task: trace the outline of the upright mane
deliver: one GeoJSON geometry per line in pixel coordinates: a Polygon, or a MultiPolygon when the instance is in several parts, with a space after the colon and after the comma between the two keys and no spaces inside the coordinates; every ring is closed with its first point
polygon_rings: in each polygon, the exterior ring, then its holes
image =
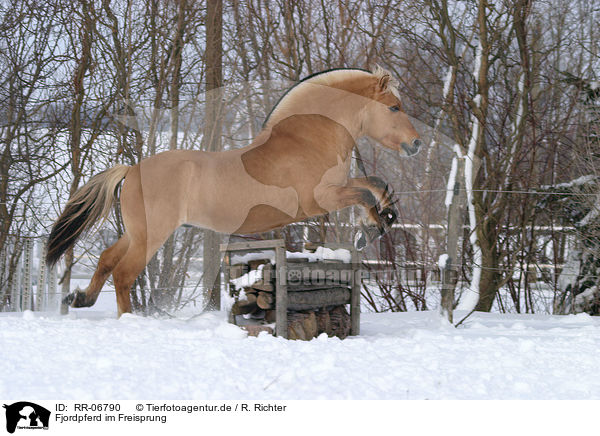
{"type": "Polygon", "coordinates": [[[380,80],[386,76],[389,76],[385,91],[390,92],[398,98],[400,98],[398,89],[399,82],[391,76],[389,72],[377,65],[372,72],[365,69],[355,68],[339,68],[328,70],[310,75],[306,77],[299,82],[290,87],[279,99],[267,116],[262,127],[265,127],[282,112],[300,100],[311,87],[309,85],[318,85],[343,88],[343,83],[363,77],[368,77],[380,80]]]}

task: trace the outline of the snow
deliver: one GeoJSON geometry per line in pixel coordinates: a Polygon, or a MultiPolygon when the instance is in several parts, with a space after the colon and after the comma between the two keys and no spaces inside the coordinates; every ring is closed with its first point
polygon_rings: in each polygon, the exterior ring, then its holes
{"type": "Polygon", "coordinates": [[[442,94],[444,103],[446,101],[450,91],[450,87],[451,81],[454,71],[454,66],[450,66],[447,72],[444,81],[443,88],[443,92],[442,94]]]}
{"type": "Polygon", "coordinates": [[[458,169],[458,159],[464,159],[464,156],[460,147],[458,144],[454,144],[453,150],[454,154],[451,164],[451,168],[447,184],[445,202],[446,207],[449,208],[452,203],[452,200],[454,196],[454,190],[456,182],[456,178],[458,169]]]}
{"type": "Polygon", "coordinates": [[[246,287],[250,286],[262,278],[263,274],[262,272],[264,265],[259,265],[256,270],[252,270],[238,278],[232,279],[230,281],[235,287],[238,291],[246,287]]]}
{"type": "Polygon", "coordinates": [[[448,209],[452,203],[452,199],[454,195],[454,187],[456,182],[456,178],[458,163],[458,157],[455,155],[452,160],[451,164],[451,168],[447,184],[445,201],[445,205],[448,209]]]}
{"type": "MultiPolygon", "coordinates": [[[[0,398],[18,398],[92,400],[153,398],[158,399],[535,399],[600,399],[600,378],[596,370],[600,364],[600,319],[583,314],[565,316],[474,313],[458,330],[451,326],[435,312],[363,313],[361,320],[361,335],[343,340],[321,336],[309,342],[289,341],[264,334],[254,338],[226,322],[224,312],[207,313],[194,317],[187,314],[175,319],[146,318],[129,314],[116,319],[113,312],[91,311],[73,311],[67,316],[36,312],[0,313],[0,344],[3,354],[0,364],[0,398]]],[[[454,318],[461,319],[466,313],[457,312],[454,318]]]]}
{"type": "MultiPolygon", "coordinates": [[[[545,185],[541,186],[541,189],[559,191],[563,189],[569,189],[582,187],[583,185],[590,184],[598,180],[598,175],[589,174],[588,175],[584,175],[570,181],[556,184],[554,185],[545,185]]],[[[597,195],[594,204],[590,210],[577,224],[577,226],[584,226],[590,224],[600,216],[600,195],[597,195]]]]}
{"type": "Polygon", "coordinates": [[[271,263],[275,262],[275,250],[262,250],[241,255],[237,254],[231,256],[231,265],[242,264],[247,264],[251,261],[258,260],[263,260],[268,259],[271,263]]]}
{"type": "Polygon", "coordinates": [[[595,285],[578,294],[575,296],[574,305],[574,312],[581,312],[585,310],[598,296],[598,287],[595,285]]]}
{"type": "Polygon", "coordinates": [[[544,185],[541,187],[545,189],[560,188],[569,188],[577,186],[581,186],[594,181],[598,177],[595,175],[584,175],[579,177],[568,182],[561,183],[553,185],[544,185]]]}
{"type": "Polygon", "coordinates": [[[340,249],[334,250],[324,247],[318,247],[314,253],[308,251],[298,252],[286,252],[286,258],[297,258],[308,259],[309,262],[314,262],[326,260],[335,260],[340,261],[344,263],[351,263],[351,254],[349,250],[345,249],[340,249]]]}
{"type": "Polygon", "coordinates": [[[446,269],[448,263],[449,255],[447,254],[443,254],[439,256],[438,263],[440,270],[442,270],[446,269]]]}
{"type": "Polygon", "coordinates": [[[476,51],[476,56],[474,62],[474,68],[472,73],[474,77],[477,81],[481,67],[481,63],[482,59],[483,51],[482,45],[480,40],[479,39],[476,51]]]}
{"type": "MultiPolygon", "coordinates": [[[[481,276],[482,254],[477,237],[476,229],[477,223],[475,212],[473,193],[475,152],[480,125],[477,118],[473,113],[472,118],[472,131],[465,162],[465,182],[467,197],[467,202],[470,230],[470,241],[473,248],[473,269],[470,289],[464,295],[456,308],[469,311],[473,309],[476,305],[479,299],[479,285],[481,276]]],[[[478,107],[482,96],[478,94],[473,100],[478,107]]]]}
{"type": "Polygon", "coordinates": [[[512,144],[510,153],[506,167],[506,177],[504,183],[504,189],[508,189],[511,175],[514,158],[517,153],[517,149],[519,142],[518,133],[523,121],[523,116],[526,98],[525,91],[525,73],[521,72],[518,85],[518,100],[519,100],[517,113],[513,123],[511,136],[512,140],[512,144]]]}
{"type": "Polygon", "coordinates": [[[598,216],[600,216],[600,195],[598,195],[592,207],[588,213],[576,224],[579,226],[585,226],[597,220],[598,216]]]}
{"type": "MultiPolygon", "coordinates": [[[[470,231],[470,242],[472,246],[473,254],[473,259],[472,276],[470,288],[464,293],[457,306],[457,309],[469,311],[475,308],[479,300],[479,288],[482,269],[482,254],[476,231],[478,225],[475,210],[473,193],[475,164],[476,157],[475,152],[480,130],[480,122],[473,112],[471,118],[472,122],[470,139],[467,148],[467,152],[465,162],[465,186],[467,197],[467,203],[470,231]]],[[[475,61],[474,62],[473,76],[477,81],[479,76],[482,60],[483,50],[481,41],[478,42],[475,61]]],[[[480,106],[482,97],[480,93],[473,98],[473,102],[476,107],[480,106]]]]}
{"type": "Polygon", "coordinates": [[[513,132],[517,132],[516,131],[522,120],[524,111],[525,101],[526,96],[524,95],[525,85],[525,73],[521,73],[518,85],[519,98],[519,102],[517,114],[515,120],[513,132]]]}
{"type": "MultiPolygon", "coordinates": [[[[334,250],[326,247],[317,247],[314,253],[307,250],[300,252],[294,252],[286,251],[286,258],[291,259],[306,259],[310,262],[314,262],[326,260],[333,260],[340,261],[344,263],[351,263],[351,254],[349,250],[345,249],[338,249],[334,250]]],[[[233,255],[231,262],[233,265],[238,264],[246,264],[252,260],[259,260],[268,259],[271,263],[275,262],[275,250],[262,250],[264,251],[254,252],[242,255],[233,255]]]]}

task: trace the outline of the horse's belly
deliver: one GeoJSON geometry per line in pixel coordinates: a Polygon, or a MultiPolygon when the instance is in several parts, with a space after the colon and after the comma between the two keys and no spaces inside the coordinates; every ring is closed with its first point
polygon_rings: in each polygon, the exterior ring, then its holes
{"type": "Polygon", "coordinates": [[[218,171],[220,168],[214,168],[203,174],[202,181],[193,184],[199,189],[193,191],[188,198],[188,216],[187,223],[225,233],[234,233],[245,227],[245,223],[252,222],[252,228],[273,228],[273,222],[286,224],[295,220],[299,210],[298,195],[293,187],[283,188],[271,185],[266,185],[245,174],[242,168],[237,168],[229,166],[227,171],[218,171]]]}
{"type": "Polygon", "coordinates": [[[249,212],[241,226],[231,233],[244,234],[259,233],[268,231],[285,226],[285,225],[305,219],[306,217],[301,211],[295,216],[291,216],[274,207],[266,205],[260,205],[252,208],[249,212]]]}

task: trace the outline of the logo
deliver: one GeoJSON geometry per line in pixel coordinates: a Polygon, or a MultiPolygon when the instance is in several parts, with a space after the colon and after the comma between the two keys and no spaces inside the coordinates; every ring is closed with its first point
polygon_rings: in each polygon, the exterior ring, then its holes
{"type": "Polygon", "coordinates": [[[23,402],[17,402],[10,405],[2,405],[6,410],[6,429],[10,434],[14,433],[16,429],[48,429],[50,415],[50,411],[34,403],[22,401],[23,402]]]}

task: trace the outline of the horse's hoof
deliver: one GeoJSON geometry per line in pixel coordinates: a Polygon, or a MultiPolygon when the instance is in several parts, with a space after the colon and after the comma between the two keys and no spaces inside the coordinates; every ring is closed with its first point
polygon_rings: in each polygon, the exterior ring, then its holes
{"type": "Polygon", "coordinates": [[[68,305],[71,307],[76,308],[89,307],[94,303],[88,301],[86,293],[77,288],[74,292],[68,295],[63,299],[63,303],[68,305]]]}
{"type": "Polygon", "coordinates": [[[74,300],[75,298],[75,293],[71,293],[69,294],[63,298],[62,303],[64,305],[70,306],[74,300]]]}
{"type": "Polygon", "coordinates": [[[365,238],[365,233],[361,230],[359,230],[355,236],[354,240],[354,244],[355,248],[359,251],[361,251],[366,247],[367,243],[366,236],[365,238]]]}
{"type": "Polygon", "coordinates": [[[360,230],[356,233],[354,240],[354,245],[356,249],[360,251],[364,249],[367,245],[378,239],[386,233],[389,228],[386,224],[379,226],[370,226],[362,225],[360,230]]]}
{"type": "Polygon", "coordinates": [[[381,211],[380,216],[388,226],[392,224],[396,221],[397,217],[397,213],[394,209],[390,207],[386,207],[381,211]]]}

